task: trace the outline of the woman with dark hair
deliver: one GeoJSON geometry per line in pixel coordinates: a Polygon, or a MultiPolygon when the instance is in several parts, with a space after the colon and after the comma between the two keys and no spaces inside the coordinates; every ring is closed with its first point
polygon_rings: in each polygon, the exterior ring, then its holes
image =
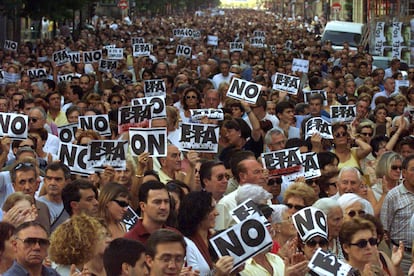
{"type": "Polygon", "coordinates": [[[182,122],[190,122],[191,118],[191,109],[200,109],[201,107],[201,95],[199,91],[194,87],[190,87],[186,89],[185,88],[183,95],[182,104],[182,108],[179,115],[180,115],[182,122]]]}
{"type": "Polygon", "coordinates": [[[332,132],[334,137],[333,142],[335,148],[331,151],[338,156],[339,160],[338,169],[340,169],[343,167],[355,167],[360,168],[359,160],[364,159],[372,150],[371,146],[358,136],[352,137],[348,130],[347,125],[339,123],[332,126],[332,132]]]}
{"type": "Polygon", "coordinates": [[[123,185],[114,182],[105,185],[101,190],[98,200],[99,216],[104,219],[105,223],[113,238],[123,237],[126,232],[126,227],[122,220],[125,214],[130,203],[130,196],[127,188],[123,185]]]}
{"type": "Polygon", "coordinates": [[[211,193],[203,191],[199,191],[195,192],[191,192],[184,197],[181,203],[178,216],[178,228],[184,236],[187,244],[186,253],[187,266],[191,266],[195,270],[199,270],[201,275],[209,275],[213,269],[214,265],[209,252],[209,240],[212,235],[211,231],[215,226],[215,219],[218,213],[215,207],[216,203],[211,193]]]}
{"type": "Polygon", "coordinates": [[[251,110],[250,107],[245,107],[246,112],[249,116],[250,121],[252,125],[252,130],[249,126],[243,119],[239,118],[235,118],[224,122],[223,127],[230,146],[224,148],[219,157],[220,160],[223,161],[225,157],[232,148],[247,150],[253,151],[257,159],[263,151],[263,147],[264,145],[261,130],[260,124],[257,118],[251,110]]]}
{"type": "Polygon", "coordinates": [[[380,104],[378,105],[377,105],[373,113],[374,117],[373,117],[375,124],[375,132],[377,136],[381,136],[385,135],[389,136],[389,134],[391,123],[391,119],[388,115],[388,111],[385,104],[380,104]]]}
{"type": "Polygon", "coordinates": [[[11,267],[13,263],[14,259],[14,250],[12,247],[12,241],[13,233],[15,228],[13,225],[6,222],[0,222],[0,275],[1,275],[11,267]]]}

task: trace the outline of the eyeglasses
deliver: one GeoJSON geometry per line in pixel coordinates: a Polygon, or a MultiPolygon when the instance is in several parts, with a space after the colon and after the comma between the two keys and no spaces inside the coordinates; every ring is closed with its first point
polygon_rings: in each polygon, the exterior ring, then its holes
{"type": "Polygon", "coordinates": [[[336,182],[331,182],[327,184],[330,186],[335,186],[336,188],[336,182]]]}
{"type": "Polygon", "coordinates": [[[31,122],[36,123],[39,119],[34,117],[30,117],[28,118],[29,122],[31,122]]]}
{"type": "Polygon", "coordinates": [[[14,239],[22,241],[27,247],[32,247],[36,245],[37,244],[39,244],[40,247],[45,248],[49,246],[50,245],[50,241],[48,239],[38,238],[32,238],[30,237],[25,239],[21,239],[17,237],[14,239]]]}
{"type": "Polygon", "coordinates": [[[414,71],[408,71],[408,74],[413,74],[414,72],[414,71]]]}
{"type": "Polygon", "coordinates": [[[372,137],[373,135],[373,133],[371,133],[361,132],[360,134],[364,136],[372,137]]]}
{"type": "Polygon", "coordinates": [[[29,162],[25,163],[21,163],[17,164],[15,168],[14,169],[15,171],[19,170],[23,168],[27,168],[29,167],[33,168],[35,166],[31,163],[27,163],[29,162]]]}
{"type": "Polygon", "coordinates": [[[225,178],[227,180],[228,180],[230,179],[230,175],[228,174],[220,174],[216,176],[217,180],[220,181],[221,181],[225,178]]]}
{"type": "Polygon", "coordinates": [[[128,202],[115,199],[111,200],[115,202],[121,207],[124,208],[129,206],[129,203],[128,202]]]}
{"type": "Polygon", "coordinates": [[[321,248],[322,247],[328,246],[329,242],[325,239],[322,239],[318,241],[319,240],[312,239],[306,242],[305,243],[306,246],[313,248],[318,244],[321,248]]]}
{"type": "Polygon", "coordinates": [[[294,208],[295,209],[299,211],[300,210],[306,207],[302,205],[296,205],[288,203],[284,204],[290,209],[294,208]]]}
{"type": "Polygon", "coordinates": [[[18,149],[24,148],[28,148],[29,147],[34,150],[35,150],[35,146],[33,145],[22,145],[18,146],[18,149]]]}
{"type": "Polygon", "coordinates": [[[192,95],[194,96],[186,96],[186,99],[195,99],[198,97],[196,96],[192,95]]]}
{"type": "Polygon", "coordinates": [[[271,180],[270,178],[267,184],[269,186],[277,185],[281,185],[283,181],[282,178],[272,178],[271,180]]]}
{"type": "Polygon", "coordinates": [[[337,138],[341,137],[345,137],[349,134],[346,132],[339,132],[335,134],[336,139],[337,138]]]}
{"type": "Polygon", "coordinates": [[[357,246],[357,247],[362,249],[363,248],[367,247],[368,243],[372,246],[377,246],[378,244],[378,240],[376,238],[372,237],[367,240],[365,239],[359,240],[358,242],[354,243],[349,243],[349,245],[357,246]]]}
{"type": "Polygon", "coordinates": [[[360,216],[365,215],[365,211],[363,210],[356,211],[354,210],[350,210],[352,211],[348,212],[348,216],[352,218],[353,217],[357,215],[357,213],[359,217],[360,216]]]}
{"type": "Polygon", "coordinates": [[[402,170],[402,166],[392,165],[391,168],[391,170],[402,170]]]}
{"type": "Polygon", "coordinates": [[[162,262],[168,264],[172,262],[175,264],[182,264],[184,261],[185,256],[178,256],[167,255],[157,258],[157,259],[162,262]]]}
{"type": "Polygon", "coordinates": [[[318,185],[317,184],[317,183],[316,179],[307,179],[309,180],[305,180],[305,183],[310,186],[314,184],[318,185]]]}
{"type": "Polygon", "coordinates": [[[112,101],[111,104],[120,104],[123,102],[121,101],[112,101]]]}

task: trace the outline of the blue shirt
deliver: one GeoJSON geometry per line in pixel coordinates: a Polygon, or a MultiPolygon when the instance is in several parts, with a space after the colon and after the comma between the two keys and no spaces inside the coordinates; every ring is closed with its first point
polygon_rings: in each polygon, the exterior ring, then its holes
{"type": "MultiPolygon", "coordinates": [[[[4,276],[30,276],[29,272],[22,266],[15,261],[11,267],[2,275],[4,276]]],[[[44,276],[60,276],[59,272],[58,274],[54,269],[42,265],[42,270],[41,275],[44,276]]]]}

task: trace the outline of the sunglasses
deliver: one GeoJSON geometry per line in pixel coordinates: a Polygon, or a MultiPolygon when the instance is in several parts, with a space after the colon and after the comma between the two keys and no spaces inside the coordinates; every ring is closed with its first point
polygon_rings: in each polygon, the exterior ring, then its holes
{"type": "Polygon", "coordinates": [[[31,163],[27,163],[29,162],[25,163],[20,163],[17,165],[16,166],[14,169],[15,171],[19,170],[23,168],[32,168],[35,166],[31,163]]]}
{"type": "Polygon", "coordinates": [[[272,178],[271,180],[270,178],[267,184],[269,186],[277,185],[281,185],[283,181],[281,178],[272,178]]]}
{"type": "Polygon", "coordinates": [[[358,213],[358,216],[362,216],[365,215],[365,211],[363,210],[356,211],[352,210],[353,211],[348,212],[348,216],[352,217],[351,218],[357,215],[358,213]]]}
{"type": "Polygon", "coordinates": [[[329,242],[327,240],[323,239],[319,240],[320,241],[313,239],[310,240],[305,243],[306,246],[313,248],[318,244],[321,248],[322,247],[328,246],[329,242]]]}
{"type": "Polygon", "coordinates": [[[392,165],[391,168],[391,170],[402,170],[402,166],[392,165]]]}
{"type": "Polygon", "coordinates": [[[198,97],[194,96],[186,96],[186,99],[195,99],[198,97]]]}
{"type": "Polygon", "coordinates": [[[116,202],[120,207],[124,208],[129,206],[129,203],[128,202],[114,199],[112,201],[116,202]]]}
{"type": "Polygon", "coordinates": [[[25,245],[25,246],[30,247],[35,246],[33,245],[39,244],[39,246],[44,248],[49,246],[50,245],[50,241],[48,239],[38,238],[32,238],[30,237],[25,239],[21,239],[17,237],[16,236],[16,240],[18,240],[22,241],[25,245]]]}
{"type": "Polygon", "coordinates": [[[377,246],[378,244],[378,242],[376,238],[372,237],[367,240],[365,239],[359,240],[358,242],[354,243],[349,243],[349,245],[357,246],[357,247],[362,249],[363,248],[367,247],[368,243],[372,246],[377,246]]]}
{"type": "Polygon", "coordinates": [[[29,122],[31,122],[36,123],[39,119],[38,118],[30,117],[28,118],[29,122]]]}
{"type": "Polygon", "coordinates": [[[19,149],[24,148],[28,148],[28,147],[34,150],[35,150],[35,149],[34,145],[22,145],[18,146],[19,149]]]}
{"type": "Polygon", "coordinates": [[[218,176],[216,177],[218,181],[222,181],[225,177],[227,181],[228,180],[230,179],[230,175],[228,174],[218,174],[220,175],[216,175],[218,176]]]}
{"type": "Polygon", "coordinates": [[[305,183],[310,186],[314,184],[318,185],[317,184],[317,183],[316,179],[307,179],[309,180],[305,180],[305,183]]]}
{"type": "Polygon", "coordinates": [[[112,101],[111,104],[120,104],[123,102],[121,101],[112,101]]]}
{"type": "Polygon", "coordinates": [[[367,136],[372,137],[373,135],[373,133],[367,133],[361,132],[360,134],[364,136],[367,136]]]}
{"type": "Polygon", "coordinates": [[[336,188],[336,182],[331,182],[327,184],[330,186],[335,186],[336,188]]]}
{"type": "Polygon", "coordinates": [[[337,138],[341,137],[345,137],[349,134],[346,132],[339,132],[335,134],[336,139],[337,138]]]}
{"type": "Polygon", "coordinates": [[[306,207],[302,205],[296,205],[288,203],[284,204],[290,209],[294,208],[295,209],[299,211],[300,210],[306,207]]]}

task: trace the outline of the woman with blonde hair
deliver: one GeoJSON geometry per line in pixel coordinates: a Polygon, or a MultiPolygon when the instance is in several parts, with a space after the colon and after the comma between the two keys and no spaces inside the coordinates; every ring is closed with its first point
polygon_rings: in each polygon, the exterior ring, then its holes
{"type": "Polygon", "coordinates": [[[33,197],[22,192],[16,192],[9,195],[6,199],[2,207],[3,215],[3,221],[8,222],[12,224],[16,227],[23,223],[23,222],[32,221],[36,220],[38,214],[33,197]]]}
{"type": "Polygon", "coordinates": [[[127,230],[125,225],[122,221],[125,214],[130,203],[130,195],[127,188],[125,186],[115,182],[112,182],[105,185],[101,190],[98,200],[99,215],[105,222],[113,238],[123,237],[127,230]]]}
{"type": "Polygon", "coordinates": [[[96,218],[83,214],[72,216],[71,219],[58,226],[52,234],[50,239],[49,256],[52,262],[52,265],[61,276],[70,276],[70,269],[71,265],[75,265],[78,272],[82,271],[87,268],[89,273],[97,275],[105,275],[103,264],[103,254],[104,250],[111,240],[106,229],[102,223],[96,218]]]}

